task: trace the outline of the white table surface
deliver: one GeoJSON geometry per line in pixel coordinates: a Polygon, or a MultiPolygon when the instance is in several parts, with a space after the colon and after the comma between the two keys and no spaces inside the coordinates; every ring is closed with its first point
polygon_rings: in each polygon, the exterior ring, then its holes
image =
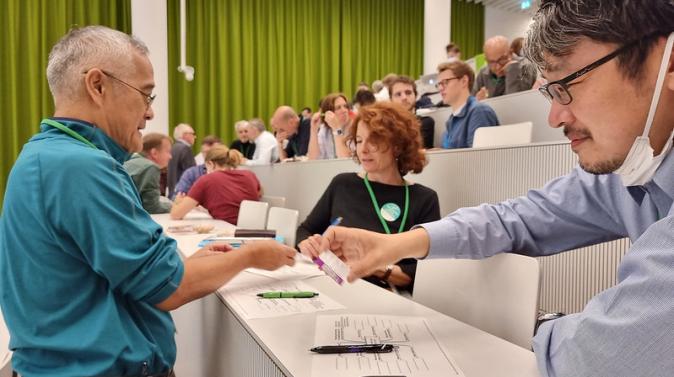
{"type": "MultiPolygon", "coordinates": [[[[311,354],[308,350],[314,345],[314,329],[317,315],[350,313],[355,314],[374,314],[424,317],[427,320],[434,334],[463,371],[467,377],[490,376],[504,376],[523,377],[539,375],[533,352],[520,347],[400,296],[363,281],[358,281],[353,284],[340,286],[327,276],[304,280],[304,282],[344,305],[346,309],[263,319],[246,319],[218,293],[219,297],[260,346],[286,375],[297,377],[311,377],[311,354]]],[[[154,220],[164,226],[184,223],[207,222],[213,223],[217,229],[232,229],[234,226],[223,221],[190,216],[187,220],[173,221],[166,215],[153,215],[154,220]]],[[[202,234],[175,235],[168,233],[178,241],[179,250],[186,257],[194,253],[199,242],[209,235],[202,234]]],[[[275,281],[271,278],[250,273],[244,271],[235,277],[235,282],[256,283],[275,281]]],[[[437,294],[443,294],[440,286],[437,294]]]]}

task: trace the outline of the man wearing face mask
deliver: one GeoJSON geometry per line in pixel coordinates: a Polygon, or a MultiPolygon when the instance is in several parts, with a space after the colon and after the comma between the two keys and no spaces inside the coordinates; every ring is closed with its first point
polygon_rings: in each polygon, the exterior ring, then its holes
{"type": "Polygon", "coordinates": [[[674,41],[674,2],[667,0],[640,2],[629,0],[543,0],[531,26],[525,50],[530,60],[538,65],[549,82],[539,90],[553,102],[548,120],[553,127],[562,127],[581,165],[568,175],[553,180],[541,189],[530,191],[524,196],[500,203],[461,209],[442,219],[396,235],[382,235],[355,229],[331,228],[325,233],[320,250],[329,248],[346,259],[351,268],[350,280],[367,275],[379,267],[407,257],[484,258],[503,252],[513,252],[534,256],[550,255],[588,245],[628,237],[634,243],[619,265],[617,284],[593,297],[583,311],[542,324],[534,340],[533,346],[542,376],[667,376],[674,368],[671,351],[674,347],[674,208],[674,154],[671,150],[674,125],[674,73],[672,52],[674,41]]]}

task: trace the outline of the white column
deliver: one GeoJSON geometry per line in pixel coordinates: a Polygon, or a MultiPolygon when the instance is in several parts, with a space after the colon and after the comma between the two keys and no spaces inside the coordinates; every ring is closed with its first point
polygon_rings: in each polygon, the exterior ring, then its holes
{"type": "Polygon", "coordinates": [[[150,59],[154,69],[154,78],[156,86],[153,92],[158,95],[153,104],[154,119],[146,123],[145,132],[157,132],[169,134],[169,120],[168,108],[169,104],[168,68],[167,13],[166,0],[131,0],[132,24],[132,33],[146,43],[150,51],[150,59]]]}
{"type": "Polygon", "coordinates": [[[436,73],[436,69],[439,64],[446,60],[446,54],[445,47],[450,41],[451,0],[424,0],[424,7],[424,74],[436,73]]]}

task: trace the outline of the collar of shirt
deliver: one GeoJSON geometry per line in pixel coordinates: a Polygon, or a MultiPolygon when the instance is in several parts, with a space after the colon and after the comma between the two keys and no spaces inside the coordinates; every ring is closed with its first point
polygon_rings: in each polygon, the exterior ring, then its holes
{"type": "Polygon", "coordinates": [[[191,148],[193,146],[190,144],[186,141],[182,139],[178,139],[177,142],[180,142],[186,145],[191,148]]]}
{"type": "MultiPolygon", "coordinates": [[[[117,161],[121,164],[128,160],[131,154],[125,150],[104,132],[93,124],[82,120],[70,118],[53,117],[51,118],[76,132],[94,144],[97,148],[106,152],[117,161]]],[[[41,125],[41,133],[44,137],[57,133],[64,134],[63,132],[51,126],[45,125],[41,125]]]]}
{"type": "Polygon", "coordinates": [[[466,116],[468,112],[474,105],[476,101],[475,97],[473,96],[469,96],[466,103],[460,108],[455,112],[452,112],[452,116],[457,118],[461,118],[466,116]]]}
{"type": "Polygon", "coordinates": [[[671,198],[674,198],[674,152],[670,150],[657,170],[651,182],[656,185],[671,198]]]}

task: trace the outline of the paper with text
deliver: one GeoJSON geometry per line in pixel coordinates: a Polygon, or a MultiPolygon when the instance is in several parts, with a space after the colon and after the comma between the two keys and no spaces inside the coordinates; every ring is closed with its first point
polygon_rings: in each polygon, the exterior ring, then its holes
{"type": "Polygon", "coordinates": [[[312,356],[312,375],[327,377],[395,376],[418,377],[464,377],[463,373],[451,357],[436,340],[427,323],[423,318],[398,316],[342,314],[344,315],[317,315],[315,338],[315,346],[326,345],[377,343],[395,344],[397,347],[392,353],[329,354],[316,354],[312,356]]]}
{"type": "Polygon", "coordinates": [[[245,319],[276,317],[295,314],[309,313],[328,310],[343,309],[345,307],[314,288],[300,281],[278,281],[278,282],[239,286],[237,284],[227,285],[219,290],[226,300],[238,310],[245,319]],[[288,299],[264,299],[257,296],[258,293],[269,292],[273,291],[310,291],[319,293],[317,297],[310,298],[288,299]]]}

